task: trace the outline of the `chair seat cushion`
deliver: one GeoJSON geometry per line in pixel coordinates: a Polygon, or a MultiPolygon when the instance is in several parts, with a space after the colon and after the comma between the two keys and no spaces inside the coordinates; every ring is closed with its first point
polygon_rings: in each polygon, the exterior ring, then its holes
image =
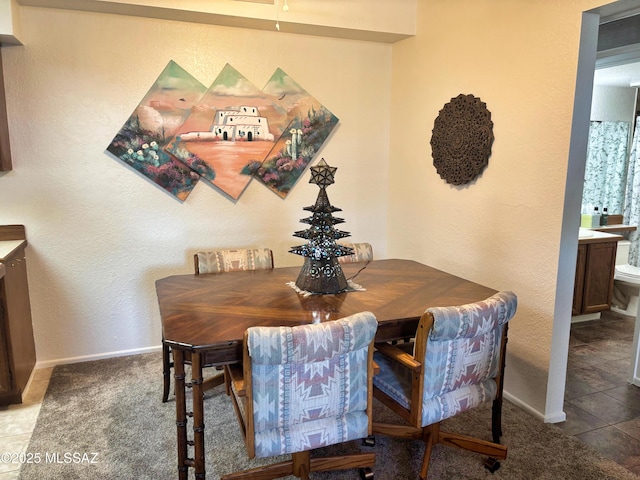
{"type": "Polygon", "coordinates": [[[454,416],[458,414],[476,407],[485,402],[492,401],[495,397],[497,390],[496,382],[492,378],[481,383],[465,386],[437,397],[427,399],[423,399],[422,414],[422,426],[427,426],[454,416]]]}
{"type": "Polygon", "coordinates": [[[321,418],[313,421],[296,424],[286,428],[274,428],[255,432],[255,455],[260,458],[309,450],[328,445],[346,442],[367,437],[369,422],[366,411],[350,412],[342,417],[321,418]]]}
{"type": "MultiPolygon", "coordinates": [[[[478,384],[468,385],[432,398],[424,398],[422,406],[422,426],[426,426],[456,415],[495,398],[497,387],[496,383],[492,378],[478,384]]],[[[381,354],[377,351],[374,355],[374,360],[378,365],[380,370],[378,374],[373,377],[373,383],[375,387],[390,397],[406,409],[411,409],[411,397],[412,375],[409,369],[381,354]]]]}

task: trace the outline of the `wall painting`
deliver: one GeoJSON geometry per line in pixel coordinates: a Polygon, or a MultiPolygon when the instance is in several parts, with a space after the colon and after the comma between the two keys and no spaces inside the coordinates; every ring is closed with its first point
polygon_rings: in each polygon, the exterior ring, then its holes
{"type": "Polygon", "coordinates": [[[237,200],[254,177],[280,197],[285,198],[312,160],[338,122],[338,118],[310,95],[281,69],[277,69],[261,91],[230,65],[226,65],[208,89],[175,63],[171,61],[110,144],[107,150],[181,200],[185,200],[201,177],[233,200],[237,200]]]}

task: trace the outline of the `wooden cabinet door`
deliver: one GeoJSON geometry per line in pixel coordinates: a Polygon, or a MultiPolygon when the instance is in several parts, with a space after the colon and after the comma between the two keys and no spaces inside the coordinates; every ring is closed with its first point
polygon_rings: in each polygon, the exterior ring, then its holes
{"type": "Polygon", "coordinates": [[[14,388],[22,391],[27,383],[35,364],[35,349],[27,277],[27,270],[24,247],[16,251],[15,255],[6,260],[6,273],[4,279],[4,286],[7,311],[6,310],[8,340],[14,388]]]}
{"type": "Polygon", "coordinates": [[[583,297],[582,302],[582,313],[586,314],[599,312],[610,308],[613,290],[613,284],[615,269],[615,259],[617,247],[617,242],[609,242],[605,243],[593,243],[588,245],[585,272],[583,297]]]}
{"type": "Polygon", "coordinates": [[[572,315],[578,315],[582,314],[582,307],[584,288],[585,275],[587,252],[587,245],[579,245],[578,248],[575,279],[572,311],[572,315]]]}
{"type": "Polygon", "coordinates": [[[9,360],[8,355],[9,355],[8,348],[6,330],[6,308],[4,283],[4,279],[0,277],[0,397],[10,394],[13,389],[13,385],[9,360]]]}

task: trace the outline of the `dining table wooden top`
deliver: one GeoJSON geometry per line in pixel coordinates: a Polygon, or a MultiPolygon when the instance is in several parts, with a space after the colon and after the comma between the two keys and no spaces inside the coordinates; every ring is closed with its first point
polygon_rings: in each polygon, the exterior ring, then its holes
{"type": "Polygon", "coordinates": [[[363,311],[371,311],[379,321],[377,340],[390,340],[414,335],[420,317],[428,307],[460,305],[485,299],[497,292],[493,289],[411,260],[388,259],[342,264],[345,276],[366,290],[333,294],[304,296],[293,289],[287,282],[295,282],[301,267],[288,267],[263,270],[232,272],[219,274],[181,275],[170,276],[157,281],[156,286],[162,322],[163,338],[171,347],[193,351],[223,349],[239,350],[245,330],[253,326],[292,326],[312,323],[314,319],[324,321],[334,320],[363,311]]]}

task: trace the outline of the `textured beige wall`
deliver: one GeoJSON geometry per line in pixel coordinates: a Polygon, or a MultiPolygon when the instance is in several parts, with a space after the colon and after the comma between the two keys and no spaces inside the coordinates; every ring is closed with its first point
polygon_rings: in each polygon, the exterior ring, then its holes
{"type": "Polygon", "coordinates": [[[161,334],[153,281],[166,275],[191,272],[191,253],[211,245],[267,245],[274,249],[277,265],[299,264],[299,258],[285,252],[298,241],[290,235],[301,228],[302,207],[312,203],[318,190],[304,176],[284,202],[254,182],[236,204],[202,182],[182,205],[103,151],[170,58],[208,85],[227,62],[261,88],[276,67],[282,68],[339,116],[341,123],[319,155],[340,169],[328,196],[340,208],[355,241],[372,241],[377,257],[413,258],[498,289],[513,289],[520,297],[519,312],[512,325],[506,389],[510,396],[544,417],[550,358],[560,238],[582,10],[599,6],[599,1],[546,2],[478,0],[419,0],[416,37],[392,45],[285,34],[123,16],[30,7],[21,8],[24,47],[2,47],[14,169],[0,178],[0,223],[24,223],[27,227],[30,282],[39,362],[112,355],[118,350],[138,351],[157,345],[161,334]],[[488,167],[478,181],[463,187],[448,186],[433,169],[429,143],[433,122],[443,105],[461,92],[480,96],[493,114],[495,141],[488,167]]]}
{"type": "Polygon", "coordinates": [[[597,1],[551,2],[476,0],[432,0],[418,3],[417,36],[394,45],[393,62],[389,208],[389,256],[407,256],[497,289],[511,289],[519,295],[519,311],[511,326],[506,391],[533,411],[544,415],[550,356],[559,250],[582,12],[599,5],[597,1]],[[443,105],[462,92],[480,97],[492,114],[495,139],[488,167],[476,181],[459,188],[441,181],[432,164],[430,141],[433,122],[443,105]]]}
{"type": "Polygon", "coordinates": [[[314,203],[318,190],[306,172],[285,201],[254,181],[236,203],[202,181],[183,204],[105,152],[107,146],[165,66],[172,59],[208,86],[228,62],[260,89],[279,66],[335,114],[341,121],[318,156],[337,168],[336,183],[327,190],[333,204],[343,209],[344,229],[351,232],[353,241],[370,241],[381,258],[386,252],[387,177],[391,79],[391,49],[390,45],[139,18],[33,7],[21,8],[24,46],[2,47],[3,62],[14,170],[0,177],[0,224],[26,224],[29,246],[27,253],[38,361],[42,363],[112,354],[121,350],[139,350],[159,345],[161,334],[154,280],[173,274],[192,272],[194,251],[213,246],[267,246],[273,249],[277,266],[302,264],[300,257],[286,252],[301,241],[291,235],[305,226],[298,221],[308,215],[301,209],[314,203]]]}

